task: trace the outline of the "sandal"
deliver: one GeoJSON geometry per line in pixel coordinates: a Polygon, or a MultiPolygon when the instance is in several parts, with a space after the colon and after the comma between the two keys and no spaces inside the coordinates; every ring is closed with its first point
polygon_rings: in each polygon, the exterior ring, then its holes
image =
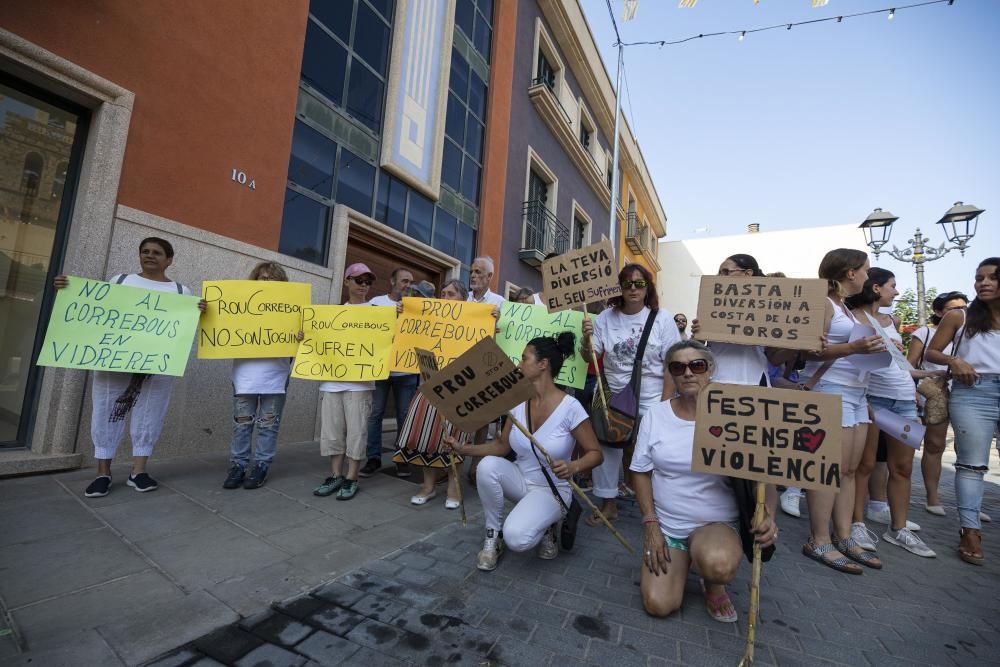
{"type": "MultiPolygon", "coordinates": [[[[595,527],[604,526],[603,522],[596,513],[593,513],[584,520],[587,525],[591,527],[595,527]]],[[[612,514],[604,511],[604,515],[608,522],[613,524],[618,519],[617,510],[612,514]]]]}
{"type": "Polygon", "coordinates": [[[961,528],[960,533],[961,540],[958,550],[959,555],[962,560],[970,564],[982,566],[985,561],[985,557],[982,551],[982,542],[981,531],[977,529],[967,528],[961,528]]]}
{"type": "Polygon", "coordinates": [[[708,592],[703,580],[701,586],[706,604],[706,608],[711,618],[716,621],[724,623],[735,623],[738,619],[738,614],[726,590],[716,595],[708,592]]]}
{"type": "Polygon", "coordinates": [[[858,565],[852,562],[842,555],[834,559],[829,559],[824,555],[836,551],[836,549],[833,544],[829,543],[822,545],[816,545],[811,539],[803,545],[802,552],[806,556],[838,571],[845,573],[859,575],[863,574],[863,569],[858,565]]]}
{"type": "Polygon", "coordinates": [[[882,569],[882,564],[879,557],[876,553],[865,550],[852,538],[842,539],[834,538],[833,543],[838,551],[848,558],[867,567],[878,570],[882,569]]]}

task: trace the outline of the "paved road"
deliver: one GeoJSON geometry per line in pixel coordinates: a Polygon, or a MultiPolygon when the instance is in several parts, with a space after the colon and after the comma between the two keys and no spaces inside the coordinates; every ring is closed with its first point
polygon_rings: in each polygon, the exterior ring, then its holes
{"type": "MultiPolygon", "coordinates": [[[[481,525],[473,520],[466,529],[455,522],[384,557],[374,559],[306,595],[278,604],[184,646],[154,665],[271,665],[549,665],[736,665],[744,646],[749,566],[744,566],[730,592],[742,618],[736,625],[719,624],[708,617],[695,578],[689,579],[684,608],[667,619],[653,619],[642,612],[638,591],[638,563],[606,531],[581,525],[577,549],[546,562],[527,554],[506,553],[495,573],[477,572],[473,563],[481,542],[481,525]]],[[[782,540],[775,557],[764,569],[756,663],[784,665],[1000,665],[1000,552],[987,527],[987,566],[974,568],[956,557],[957,532],[950,466],[941,485],[949,517],[933,517],[922,510],[923,490],[915,482],[912,518],[923,525],[923,538],[939,553],[936,559],[921,559],[891,545],[880,545],[885,569],[855,577],[836,573],[799,555],[807,531],[806,520],[782,519],[782,540]]],[[[632,543],[639,546],[638,509],[627,505],[618,524],[632,543]]],[[[985,508],[1000,520],[1000,482],[995,467],[987,487],[985,508]]]]}

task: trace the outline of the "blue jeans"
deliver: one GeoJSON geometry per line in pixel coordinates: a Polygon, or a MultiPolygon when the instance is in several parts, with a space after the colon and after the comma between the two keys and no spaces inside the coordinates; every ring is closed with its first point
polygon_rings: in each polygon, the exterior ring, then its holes
{"type": "Polygon", "coordinates": [[[387,379],[376,381],[372,405],[372,409],[368,422],[367,449],[367,458],[372,459],[381,459],[382,443],[382,425],[388,397],[391,388],[394,396],[397,425],[397,435],[404,422],[412,399],[417,389],[419,374],[404,374],[406,375],[391,376],[387,379]]]}
{"type": "Polygon", "coordinates": [[[253,433],[255,425],[257,430],[257,444],[255,462],[269,466],[273,459],[277,448],[277,439],[281,417],[286,399],[286,394],[245,394],[233,396],[234,418],[233,436],[231,444],[231,463],[245,467],[249,466],[253,433]]]}
{"type": "Polygon", "coordinates": [[[951,422],[955,435],[956,463],[956,496],[961,527],[979,529],[981,525],[979,517],[984,489],[984,477],[988,467],[990,448],[995,434],[1000,427],[1000,374],[982,374],[973,386],[968,386],[953,380],[949,405],[951,422]]]}

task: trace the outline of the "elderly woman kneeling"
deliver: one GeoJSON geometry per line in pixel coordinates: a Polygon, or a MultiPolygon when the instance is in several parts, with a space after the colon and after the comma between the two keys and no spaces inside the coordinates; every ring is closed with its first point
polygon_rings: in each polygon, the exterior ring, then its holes
{"type": "MultiPolygon", "coordinates": [[[[739,510],[730,479],[720,475],[691,472],[697,396],[711,381],[715,366],[713,354],[702,344],[691,339],[672,345],[666,354],[668,377],[664,382],[664,400],[649,409],[641,422],[631,466],[636,495],[643,514],[644,542],[640,588],[645,609],[651,616],[664,617],[681,607],[688,571],[692,566],[701,577],[708,613],[718,622],[736,622],[737,614],[725,587],[735,576],[743,553],[739,531],[739,510]]],[[[778,531],[773,519],[778,496],[772,486],[767,491],[767,515],[755,531],[757,540],[764,548],[774,543],[778,531]]]]}

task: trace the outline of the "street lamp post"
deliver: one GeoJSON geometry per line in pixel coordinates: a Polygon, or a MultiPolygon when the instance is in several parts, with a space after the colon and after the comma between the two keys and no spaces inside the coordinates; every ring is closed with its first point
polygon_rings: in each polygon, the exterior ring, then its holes
{"type": "Polygon", "coordinates": [[[936,247],[927,245],[930,239],[924,236],[918,227],[912,237],[907,241],[908,247],[901,250],[893,246],[892,250],[884,251],[883,247],[888,242],[892,226],[898,217],[879,208],[875,209],[859,227],[864,231],[867,244],[878,258],[881,252],[885,252],[898,261],[914,264],[916,273],[918,322],[921,326],[926,325],[927,319],[925,299],[924,264],[941,258],[952,250],[959,250],[963,257],[976,231],[978,218],[985,210],[957,201],[936,224],[942,225],[950,247],[943,243],[936,247]]]}

